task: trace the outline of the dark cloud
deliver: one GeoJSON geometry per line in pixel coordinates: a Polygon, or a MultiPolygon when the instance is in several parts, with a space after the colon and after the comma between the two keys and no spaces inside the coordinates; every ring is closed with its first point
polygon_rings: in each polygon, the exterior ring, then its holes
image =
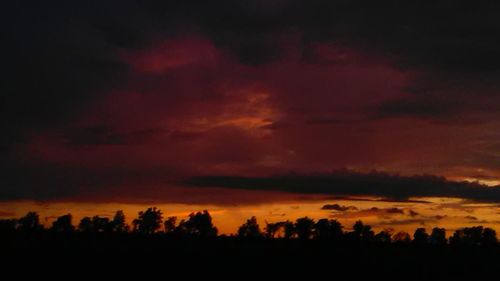
{"type": "Polygon", "coordinates": [[[408,212],[409,216],[411,217],[415,217],[419,215],[419,213],[415,211],[410,209],[408,212]]]}
{"type": "MultiPolygon", "coordinates": [[[[497,136],[479,142],[482,133],[498,131],[498,124],[465,131],[439,127],[422,127],[420,123],[405,123],[392,127],[389,119],[415,119],[444,121],[459,127],[472,124],[484,126],[497,120],[500,109],[500,63],[498,3],[464,4],[451,1],[434,1],[428,5],[420,1],[378,1],[374,4],[349,1],[294,0],[290,1],[154,1],[53,1],[41,4],[36,1],[9,2],[2,8],[3,66],[6,71],[0,91],[0,170],[7,175],[1,181],[0,199],[52,198],[67,196],[88,188],[97,189],[119,184],[152,181],[163,183],[169,179],[170,168],[159,169],[150,167],[171,167],[192,174],[236,174],[251,175],[292,170],[311,171],[345,166],[372,167],[390,166],[411,171],[454,172],[455,166],[494,170],[488,179],[494,180],[499,166],[497,136]],[[249,103],[253,97],[247,91],[266,93],[266,105],[249,103]],[[273,116],[258,116],[256,107],[273,116]],[[259,133],[244,131],[253,126],[261,129],[259,133]]],[[[500,202],[499,190],[475,184],[455,183],[431,177],[401,177],[356,175],[249,177],[213,177],[191,178],[190,185],[232,188],[274,190],[306,194],[362,195],[379,196],[389,201],[407,200],[414,196],[453,196],[482,201],[500,202]]]]}
{"type": "Polygon", "coordinates": [[[440,215],[436,215],[434,216],[422,216],[422,218],[416,219],[417,218],[405,219],[396,219],[385,221],[380,222],[379,225],[387,226],[388,225],[392,226],[399,225],[407,225],[416,224],[425,225],[428,223],[436,222],[444,219],[448,217],[445,214],[444,216],[440,215]]]}
{"type": "Polygon", "coordinates": [[[355,201],[359,201],[378,202],[399,203],[418,203],[425,204],[432,203],[429,201],[422,200],[406,199],[395,199],[381,198],[377,199],[371,198],[362,198],[343,196],[330,196],[324,199],[331,200],[338,200],[355,201]]]}
{"type": "Polygon", "coordinates": [[[162,129],[156,128],[137,130],[131,130],[123,132],[118,132],[108,126],[92,126],[94,127],[72,128],[63,129],[58,132],[55,132],[56,137],[58,137],[62,143],[71,146],[85,146],[108,145],[127,145],[140,143],[146,140],[150,140],[156,136],[162,134],[169,134],[175,137],[183,138],[187,138],[190,136],[183,136],[176,132],[169,133],[162,129]]]}
{"type": "Polygon", "coordinates": [[[354,210],[352,211],[358,210],[358,208],[354,206],[344,206],[337,204],[326,204],[320,209],[325,210],[332,210],[339,211],[343,212],[348,211],[354,210]]]}
{"type": "Polygon", "coordinates": [[[389,208],[383,208],[373,207],[366,209],[360,209],[352,210],[348,212],[347,211],[339,212],[333,212],[329,217],[336,218],[355,218],[372,217],[376,217],[382,219],[387,219],[395,216],[404,215],[404,210],[395,207],[389,208]]]}
{"type": "Polygon", "coordinates": [[[204,187],[214,186],[218,187],[257,190],[274,190],[298,193],[321,194],[356,195],[382,196],[387,198],[406,199],[413,197],[455,197],[487,202],[500,202],[500,187],[489,187],[475,183],[448,181],[441,177],[429,176],[399,176],[383,173],[374,173],[366,174],[347,171],[340,171],[330,174],[308,175],[290,175],[258,178],[219,176],[211,176],[193,177],[185,183],[189,185],[204,187]]]}
{"type": "MultiPolygon", "coordinates": [[[[109,1],[105,3],[82,2],[78,5],[58,0],[44,6],[34,1],[7,4],[4,8],[5,54],[4,67],[9,70],[3,86],[2,121],[15,119],[16,125],[10,122],[3,124],[13,130],[22,126],[40,126],[59,121],[106,89],[120,87],[120,83],[126,80],[128,69],[115,55],[121,49],[141,49],[154,44],[156,40],[188,33],[196,33],[206,35],[218,46],[237,57],[241,62],[256,65],[277,61],[290,47],[288,34],[297,34],[305,58],[316,42],[334,44],[389,58],[401,68],[412,68],[436,71],[416,82],[420,92],[434,91],[442,85],[442,81],[460,82],[462,86],[475,90],[480,87],[490,93],[499,90],[496,72],[500,70],[500,54],[497,37],[500,32],[500,22],[495,13],[498,4],[492,2],[487,5],[465,5],[442,0],[428,5],[415,1],[399,3],[392,1],[379,1],[376,6],[342,1],[254,1],[212,1],[208,2],[190,1],[109,1]]],[[[418,94],[414,99],[392,101],[380,109],[387,114],[449,114],[448,106],[432,103],[432,99],[421,99],[418,94]]],[[[314,61],[330,59],[315,55],[314,61]]],[[[4,137],[14,141],[12,132],[4,137]]]]}
{"type": "Polygon", "coordinates": [[[430,221],[427,219],[403,219],[401,220],[393,220],[383,221],[379,223],[379,225],[384,226],[397,226],[408,225],[417,224],[424,225],[430,221]]]}
{"type": "Polygon", "coordinates": [[[392,214],[404,214],[404,211],[402,209],[396,208],[390,208],[386,209],[386,212],[392,214]]]}
{"type": "Polygon", "coordinates": [[[476,221],[479,219],[477,217],[473,216],[465,216],[465,218],[471,221],[476,221]]]}

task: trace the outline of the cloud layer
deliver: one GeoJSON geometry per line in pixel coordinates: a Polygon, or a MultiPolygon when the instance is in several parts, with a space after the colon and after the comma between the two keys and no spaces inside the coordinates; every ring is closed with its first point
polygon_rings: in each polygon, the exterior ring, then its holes
{"type": "MultiPolygon", "coordinates": [[[[361,3],[357,1],[182,1],[126,1],[54,1],[42,4],[32,1],[5,4],[2,20],[6,75],[0,92],[0,168],[5,175],[0,181],[0,199],[54,200],[96,194],[112,201],[115,194],[134,194],[147,200],[159,194],[174,194],[179,182],[194,176],[229,175],[237,178],[204,178],[205,182],[244,182],[275,180],[267,176],[292,171],[303,173],[324,172],[346,167],[360,171],[383,170],[407,175],[429,173],[443,175],[451,179],[479,180],[490,185],[499,184],[500,122],[500,61],[498,4],[464,4],[442,1],[427,3],[420,1],[361,3]]],[[[357,185],[328,191],[320,185],[295,191],[353,195],[364,194],[394,198],[405,198],[422,195],[455,196],[484,201],[498,201],[497,190],[445,182],[441,188],[427,183],[421,188],[397,178],[395,183],[368,189],[357,185]],[[409,189],[394,186],[411,184],[409,189]]],[[[281,185],[276,190],[294,191],[281,185]]]]}
{"type": "MultiPolygon", "coordinates": [[[[304,175],[289,175],[257,178],[243,177],[217,176],[194,177],[187,181],[187,184],[200,187],[219,187],[249,190],[284,191],[293,193],[310,194],[321,194],[369,196],[374,196],[399,200],[406,200],[416,197],[453,197],[486,202],[500,202],[500,187],[490,187],[476,183],[449,181],[441,177],[431,176],[402,176],[373,172],[369,174],[365,174],[349,171],[338,171],[330,174],[304,175]]],[[[344,211],[349,210],[349,207],[336,205],[324,205],[324,209],[344,211]]]]}

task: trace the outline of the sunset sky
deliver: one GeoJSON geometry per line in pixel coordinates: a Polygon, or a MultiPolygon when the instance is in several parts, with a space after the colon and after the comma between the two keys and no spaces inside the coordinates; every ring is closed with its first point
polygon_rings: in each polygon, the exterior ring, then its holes
{"type": "Polygon", "coordinates": [[[500,29],[499,4],[487,6],[458,4],[454,1],[433,1],[429,6],[420,1],[373,1],[369,4],[360,1],[278,0],[229,1],[111,1],[11,1],[2,7],[3,60],[4,75],[0,95],[0,218],[15,217],[37,210],[47,224],[56,216],[71,212],[77,220],[86,215],[110,216],[121,208],[130,220],[148,206],[159,206],[167,216],[185,217],[192,211],[209,209],[222,233],[232,233],[249,216],[256,215],[261,224],[304,216],[337,218],[348,227],[359,218],[378,228],[410,229],[440,225],[449,229],[479,224],[500,229],[500,29]]]}

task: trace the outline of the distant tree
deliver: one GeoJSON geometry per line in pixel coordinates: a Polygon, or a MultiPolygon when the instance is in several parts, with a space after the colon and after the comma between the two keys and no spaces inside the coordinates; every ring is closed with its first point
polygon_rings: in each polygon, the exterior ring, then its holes
{"type": "Polygon", "coordinates": [[[446,236],[446,230],[443,228],[434,227],[429,237],[429,243],[433,245],[437,245],[441,246],[446,244],[447,241],[446,236]]]}
{"type": "Polygon", "coordinates": [[[34,212],[28,212],[26,215],[18,220],[18,229],[23,232],[33,232],[38,231],[43,228],[39,221],[39,217],[38,213],[34,212]]]}
{"type": "Polygon", "coordinates": [[[411,238],[410,236],[407,232],[401,231],[393,235],[392,239],[394,243],[403,244],[408,244],[411,242],[411,238]]]}
{"type": "Polygon", "coordinates": [[[467,227],[459,229],[456,230],[450,238],[450,244],[455,245],[480,245],[482,240],[483,232],[483,227],[481,226],[477,226],[473,227],[467,227]]]}
{"type": "Polygon", "coordinates": [[[416,245],[424,245],[428,243],[429,238],[429,234],[427,233],[425,228],[417,228],[414,233],[413,238],[413,243],[416,245]]]}
{"type": "Polygon", "coordinates": [[[481,244],[485,246],[494,245],[498,243],[497,235],[495,230],[491,228],[484,228],[482,236],[481,244]]]}
{"type": "Polygon", "coordinates": [[[337,220],[321,219],[315,224],[314,228],[315,228],[314,234],[317,239],[337,239],[341,237],[343,233],[342,228],[343,230],[343,227],[337,220]]]}
{"type": "Polygon", "coordinates": [[[212,224],[212,218],[207,210],[202,211],[204,212],[190,213],[188,220],[183,220],[177,228],[177,232],[188,236],[195,237],[205,238],[210,237],[216,237],[218,232],[217,228],[212,224]]]}
{"type": "Polygon", "coordinates": [[[17,220],[15,219],[0,219],[0,234],[11,234],[15,233],[17,224],[17,220]]]}
{"type": "Polygon", "coordinates": [[[392,240],[392,234],[393,230],[391,229],[386,229],[381,231],[374,236],[374,240],[376,243],[385,244],[390,244],[392,240]]]}
{"type": "Polygon", "coordinates": [[[266,222],[265,232],[265,236],[268,238],[275,238],[279,231],[283,228],[284,222],[268,223],[266,222]]]}
{"type": "Polygon", "coordinates": [[[483,226],[474,226],[476,227],[464,228],[464,230],[465,236],[468,241],[469,244],[478,245],[480,245],[482,240],[483,234],[483,230],[484,230],[483,226]]]}
{"type": "Polygon", "coordinates": [[[476,226],[472,227],[467,227],[456,230],[450,238],[450,244],[455,245],[467,245],[471,246],[486,245],[493,245],[497,243],[496,233],[494,229],[488,228],[484,228],[481,226],[476,226]]]}
{"type": "Polygon", "coordinates": [[[254,216],[249,219],[244,224],[239,227],[238,232],[238,236],[242,238],[249,238],[253,239],[262,237],[263,236],[259,225],[255,216],[254,216]]]}
{"type": "Polygon", "coordinates": [[[155,207],[151,207],[144,211],[139,212],[139,216],[133,222],[134,227],[134,231],[144,234],[152,234],[159,230],[162,224],[163,217],[161,211],[155,207]]]}
{"type": "Polygon", "coordinates": [[[71,214],[67,214],[57,218],[56,221],[53,222],[51,230],[55,232],[64,233],[69,233],[74,231],[74,227],[72,224],[72,216],[71,214]]]}
{"type": "Polygon", "coordinates": [[[129,227],[128,226],[126,223],[126,219],[123,211],[122,210],[118,210],[115,214],[111,222],[111,227],[113,232],[119,232],[119,233],[123,232],[127,232],[129,227]]]}
{"type": "Polygon", "coordinates": [[[358,219],[353,226],[353,231],[352,233],[355,239],[361,241],[372,241],[374,237],[374,233],[372,230],[370,225],[364,225],[362,221],[358,219]]]}
{"type": "Polygon", "coordinates": [[[288,221],[283,222],[284,236],[285,239],[289,239],[293,238],[293,237],[295,233],[295,225],[291,222],[287,220],[288,221]]]}
{"type": "Polygon", "coordinates": [[[171,216],[166,219],[164,223],[165,232],[168,233],[173,233],[175,231],[176,227],[177,217],[175,216],[171,216]]]}
{"type": "Polygon", "coordinates": [[[109,218],[103,217],[95,216],[91,218],[90,217],[86,217],[82,218],[78,226],[78,230],[82,232],[88,233],[92,232],[93,233],[105,233],[103,232],[109,233],[113,231],[113,226],[109,218]]]}
{"type": "Polygon", "coordinates": [[[87,216],[82,218],[78,226],[78,230],[81,232],[88,233],[93,232],[93,226],[92,219],[89,217],[87,216]]]}
{"type": "Polygon", "coordinates": [[[450,244],[456,246],[465,244],[466,241],[465,232],[463,228],[459,229],[457,229],[449,239],[450,244]]]}
{"type": "Polygon", "coordinates": [[[97,216],[92,217],[93,232],[99,233],[108,232],[108,233],[112,231],[112,226],[110,221],[109,218],[97,216]]]}
{"type": "Polygon", "coordinates": [[[296,234],[299,239],[310,239],[313,234],[315,223],[313,219],[309,218],[306,216],[307,217],[298,218],[295,223],[294,227],[295,231],[296,234]]]}

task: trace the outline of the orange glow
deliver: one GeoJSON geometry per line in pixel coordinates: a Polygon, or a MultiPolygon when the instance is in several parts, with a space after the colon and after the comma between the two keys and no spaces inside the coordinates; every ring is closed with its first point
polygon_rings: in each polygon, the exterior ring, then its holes
{"type": "MultiPolygon", "coordinates": [[[[478,225],[490,227],[500,230],[500,221],[498,217],[500,206],[496,204],[483,204],[465,202],[461,199],[447,198],[417,198],[428,203],[408,202],[395,202],[373,201],[377,198],[363,198],[368,201],[354,200],[322,200],[302,201],[279,203],[268,203],[256,205],[198,205],[176,204],[156,204],[163,212],[165,218],[172,216],[176,216],[180,219],[186,218],[192,211],[209,210],[221,234],[232,234],[236,233],[238,226],[251,216],[257,217],[263,230],[266,222],[273,222],[289,220],[294,220],[300,217],[307,216],[315,219],[330,218],[339,220],[348,231],[358,218],[372,226],[377,231],[388,229],[400,230],[412,233],[417,227],[424,227],[429,230],[437,226],[446,228],[449,234],[457,228],[478,225]],[[323,210],[322,207],[327,204],[337,204],[343,206],[354,206],[352,210],[345,211],[323,210]]],[[[8,202],[0,203],[0,210],[8,217],[10,212],[15,213],[15,217],[19,217],[30,211],[38,211],[43,223],[48,227],[56,217],[68,213],[73,214],[74,219],[73,224],[77,225],[81,217],[97,215],[111,218],[116,210],[124,210],[129,224],[136,217],[138,212],[153,205],[139,204],[101,203],[39,203],[28,201],[21,202],[8,202]]]]}

